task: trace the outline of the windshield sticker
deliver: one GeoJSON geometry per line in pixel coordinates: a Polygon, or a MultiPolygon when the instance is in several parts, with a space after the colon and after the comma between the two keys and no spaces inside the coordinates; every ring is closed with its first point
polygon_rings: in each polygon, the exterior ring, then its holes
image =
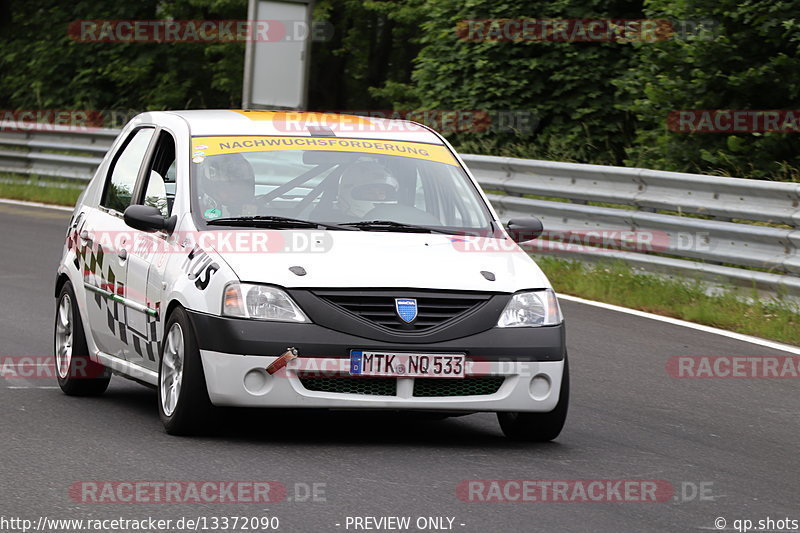
{"type": "Polygon", "coordinates": [[[201,156],[196,156],[192,158],[192,162],[198,164],[203,162],[205,158],[201,156]]]}
{"type": "Polygon", "coordinates": [[[194,140],[193,150],[197,150],[202,142],[208,147],[205,151],[205,157],[222,154],[269,151],[311,150],[379,154],[401,156],[432,161],[458,166],[456,160],[445,146],[399,141],[306,137],[269,137],[229,136],[227,137],[201,137],[194,140]]]}
{"type": "Polygon", "coordinates": [[[211,209],[207,209],[204,213],[204,217],[207,219],[214,219],[219,218],[222,214],[221,210],[214,208],[209,208],[211,209]]]}

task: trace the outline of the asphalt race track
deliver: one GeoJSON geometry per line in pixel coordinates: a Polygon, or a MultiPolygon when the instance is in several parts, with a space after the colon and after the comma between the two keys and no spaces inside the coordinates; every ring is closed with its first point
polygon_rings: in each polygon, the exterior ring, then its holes
{"type": "MultiPolygon", "coordinates": [[[[764,356],[788,354],[725,337],[565,301],[573,394],[566,428],[556,442],[544,445],[513,444],[502,436],[494,414],[480,414],[438,421],[396,414],[241,411],[224,411],[205,437],[181,438],[166,436],[157,415],[155,391],[115,376],[106,395],[91,399],[66,397],[51,378],[0,378],[0,515],[9,518],[161,518],[277,515],[281,531],[316,532],[354,531],[346,517],[409,516],[413,527],[418,517],[450,517],[456,532],[676,532],[714,530],[717,517],[724,518],[730,531],[736,519],[800,519],[799,381],[790,379],[675,379],[664,368],[669,357],[684,355],[764,356]],[[270,504],[227,503],[83,503],[69,494],[70,485],[83,481],[172,481],[177,480],[274,480],[288,487],[288,500],[270,504]],[[661,480],[671,483],[675,495],[664,502],[463,502],[455,495],[461,480],[661,480]],[[305,495],[317,483],[317,499],[305,495]]],[[[50,355],[54,314],[53,283],[69,213],[0,203],[0,356],[50,355]]]]}

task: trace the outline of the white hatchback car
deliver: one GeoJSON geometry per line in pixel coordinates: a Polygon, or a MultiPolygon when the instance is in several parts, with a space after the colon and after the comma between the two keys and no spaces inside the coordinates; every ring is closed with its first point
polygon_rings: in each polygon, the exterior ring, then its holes
{"type": "Polygon", "coordinates": [[[160,416],[169,434],[201,432],[212,406],[289,407],[433,411],[444,415],[486,411],[497,412],[502,429],[512,439],[551,440],[560,434],[567,412],[569,385],[564,323],[555,294],[541,270],[516,243],[537,237],[543,228],[536,218],[511,220],[505,229],[467,168],[443,137],[419,124],[342,115],[227,110],[141,113],[121,131],[74,210],[56,280],[55,353],[59,384],[66,394],[85,395],[104,393],[112,372],[158,388],[160,416]]]}

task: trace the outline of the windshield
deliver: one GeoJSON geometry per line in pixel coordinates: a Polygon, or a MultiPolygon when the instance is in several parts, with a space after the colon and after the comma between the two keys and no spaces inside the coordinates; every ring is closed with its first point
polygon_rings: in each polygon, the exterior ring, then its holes
{"type": "Polygon", "coordinates": [[[403,225],[463,231],[491,230],[490,216],[474,186],[445,146],[395,141],[369,141],[352,139],[303,137],[194,137],[192,147],[193,212],[196,218],[208,223],[223,223],[230,218],[277,217],[328,224],[350,224],[380,222],[385,230],[402,231],[403,225]]]}

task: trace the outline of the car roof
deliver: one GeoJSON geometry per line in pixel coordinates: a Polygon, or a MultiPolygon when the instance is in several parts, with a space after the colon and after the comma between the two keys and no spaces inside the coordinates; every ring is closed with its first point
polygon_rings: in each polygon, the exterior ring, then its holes
{"type": "Polygon", "coordinates": [[[253,136],[318,136],[333,135],[337,137],[409,141],[436,144],[443,144],[441,138],[427,127],[411,121],[386,119],[343,114],[288,111],[236,110],[184,110],[146,113],[157,124],[159,115],[163,113],[180,116],[188,125],[191,136],[236,136],[240,135],[253,136]]]}

